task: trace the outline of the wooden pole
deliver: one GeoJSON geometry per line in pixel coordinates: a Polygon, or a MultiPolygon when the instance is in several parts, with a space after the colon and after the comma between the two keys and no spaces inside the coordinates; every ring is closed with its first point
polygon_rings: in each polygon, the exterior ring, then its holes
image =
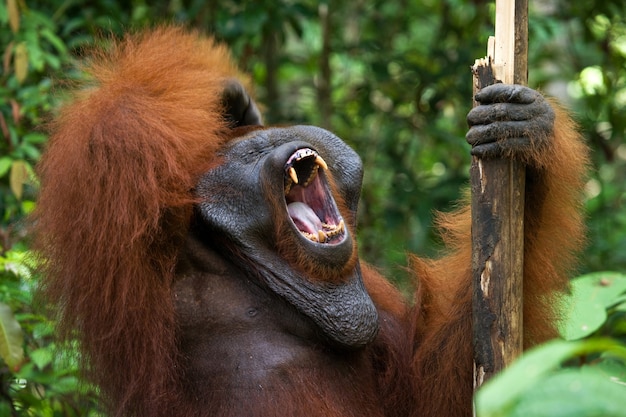
{"type": "MultiPolygon", "coordinates": [[[[470,168],[472,223],[472,248],[474,351],[474,389],[478,389],[483,383],[510,363],[521,354],[523,346],[523,254],[525,167],[519,162],[506,159],[486,159],[474,157],[470,168]]],[[[488,57],[477,61],[473,67],[475,91],[495,82],[527,84],[527,19],[528,0],[496,0],[495,38],[489,38],[488,57]]]]}

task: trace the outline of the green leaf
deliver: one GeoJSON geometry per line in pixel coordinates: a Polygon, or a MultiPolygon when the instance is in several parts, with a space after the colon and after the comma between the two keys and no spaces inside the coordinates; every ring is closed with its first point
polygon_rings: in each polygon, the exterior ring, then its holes
{"type": "Polygon", "coordinates": [[[598,273],[587,274],[575,279],[573,282],[575,286],[588,291],[590,296],[595,300],[602,303],[606,307],[613,305],[619,299],[622,294],[626,293],[626,275],[616,272],[596,272],[598,273]]]}
{"type": "Polygon", "coordinates": [[[600,372],[613,381],[621,383],[626,387],[626,361],[620,360],[614,358],[609,355],[602,355],[602,360],[594,364],[593,366],[589,365],[583,367],[582,369],[586,371],[591,370],[595,371],[600,372]]]}
{"type": "Polygon", "coordinates": [[[52,30],[48,29],[44,29],[40,32],[42,37],[48,40],[60,55],[63,55],[67,53],[67,49],[62,39],[57,36],[52,30]]]}
{"type": "Polygon", "coordinates": [[[34,132],[29,132],[31,133],[26,133],[23,137],[24,142],[27,142],[33,144],[41,144],[45,143],[47,139],[47,135],[46,135],[42,133],[34,132]]]}
{"type": "Polygon", "coordinates": [[[29,356],[33,363],[41,370],[42,370],[53,361],[53,354],[49,348],[41,348],[30,352],[29,356]]]}
{"type": "Polygon", "coordinates": [[[19,149],[23,152],[25,156],[34,160],[38,160],[40,156],[40,152],[38,148],[28,143],[25,142],[20,145],[19,149]]]}
{"type": "Polygon", "coordinates": [[[13,193],[19,201],[21,200],[23,191],[23,187],[26,182],[28,178],[28,171],[26,161],[17,160],[12,163],[10,174],[10,187],[13,193]]]}
{"type": "Polygon", "coordinates": [[[24,358],[23,343],[23,335],[21,327],[15,318],[9,306],[3,303],[0,303],[0,356],[10,368],[19,366],[22,362],[24,358]]]}
{"type": "Polygon", "coordinates": [[[18,7],[17,0],[7,0],[7,10],[9,18],[9,22],[11,29],[13,33],[17,33],[19,31],[20,23],[20,16],[18,7]]]}
{"type": "Polygon", "coordinates": [[[581,301],[571,305],[565,322],[560,330],[563,337],[567,340],[578,340],[586,337],[592,334],[604,324],[607,318],[606,310],[603,305],[592,301],[585,302],[581,301]]]}
{"type": "Polygon", "coordinates": [[[20,84],[25,80],[28,74],[28,63],[29,59],[28,54],[28,50],[25,42],[18,43],[15,48],[14,67],[16,78],[20,84]]]}
{"type": "Polygon", "coordinates": [[[624,407],[624,398],[626,398],[626,386],[614,382],[598,371],[584,371],[580,369],[568,369],[549,376],[528,390],[509,416],[514,417],[594,417],[626,417],[626,407],[624,407]]]}
{"type": "Polygon", "coordinates": [[[626,348],[615,341],[603,339],[593,339],[581,341],[571,342],[556,340],[528,351],[508,368],[500,374],[487,382],[476,394],[475,403],[478,417],[493,417],[504,416],[511,411],[525,394],[542,380],[550,372],[557,368],[561,363],[578,356],[599,352],[609,353],[619,358],[626,359],[626,348]]]}
{"type": "Polygon", "coordinates": [[[12,164],[12,160],[10,157],[6,156],[1,158],[0,159],[0,177],[3,177],[9,170],[12,164]]]}
{"type": "Polygon", "coordinates": [[[4,258],[0,257],[0,265],[5,271],[13,273],[16,276],[30,279],[32,275],[32,269],[36,266],[33,262],[33,258],[27,251],[11,250],[6,253],[4,258]]]}
{"type": "Polygon", "coordinates": [[[564,298],[565,309],[564,313],[565,319],[560,325],[561,335],[568,340],[577,340],[591,335],[603,325],[607,318],[606,309],[615,304],[621,295],[626,289],[626,278],[623,274],[608,272],[598,272],[578,277],[572,281],[572,293],[564,298]]]}
{"type": "Polygon", "coordinates": [[[617,338],[621,336],[626,335],[626,311],[616,309],[609,316],[607,322],[605,326],[606,331],[611,335],[611,337],[617,338]]]}
{"type": "Polygon", "coordinates": [[[59,393],[63,393],[70,394],[79,391],[81,383],[75,376],[66,376],[56,380],[52,388],[55,392],[59,393]]]}
{"type": "Polygon", "coordinates": [[[615,308],[617,310],[622,311],[626,311],[626,295],[623,295],[615,299],[614,303],[611,307],[615,308]]]}

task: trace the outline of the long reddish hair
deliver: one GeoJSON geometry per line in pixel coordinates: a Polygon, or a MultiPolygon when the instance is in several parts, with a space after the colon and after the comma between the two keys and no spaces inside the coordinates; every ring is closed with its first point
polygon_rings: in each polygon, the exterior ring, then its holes
{"type": "Polygon", "coordinates": [[[161,28],[112,42],[107,48],[96,49],[83,69],[88,79],[63,109],[52,127],[49,147],[40,163],[41,191],[35,215],[36,247],[43,259],[44,293],[57,309],[59,330],[65,338],[78,338],[91,381],[99,385],[116,414],[156,415],[165,411],[177,384],[176,365],[176,328],[170,290],[179,243],[186,233],[193,201],[192,190],[200,173],[210,160],[228,127],[221,115],[221,90],[225,81],[231,77],[241,78],[226,48],[210,40],[176,28],[161,28]]]}

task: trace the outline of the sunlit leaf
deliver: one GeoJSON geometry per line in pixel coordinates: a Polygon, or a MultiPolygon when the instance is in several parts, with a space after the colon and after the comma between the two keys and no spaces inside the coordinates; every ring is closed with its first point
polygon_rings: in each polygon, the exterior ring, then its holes
{"type": "Polygon", "coordinates": [[[572,293],[563,300],[566,306],[564,313],[565,319],[561,324],[560,332],[566,340],[576,340],[590,335],[602,326],[607,318],[606,309],[616,303],[620,296],[626,289],[626,278],[623,274],[608,272],[598,272],[578,277],[572,281],[572,293]]]}
{"type": "Polygon", "coordinates": [[[28,178],[28,171],[26,163],[18,160],[13,162],[11,168],[9,181],[10,183],[11,190],[18,200],[21,200],[23,192],[23,187],[26,182],[28,178]]]}
{"type": "Polygon", "coordinates": [[[626,359],[626,348],[618,343],[610,340],[600,339],[591,339],[582,341],[570,342],[557,340],[538,347],[527,352],[503,372],[490,380],[479,390],[475,398],[476,409],[478,417],[494,417],[508,415],[524,395],[546,377],[548,373],[558,368],[560,364],[570,359],[583,355],[600,352],[607,352],[623,360],[626,359]]]}
{"type": "Polygon", "coordinates": [[[16,45],[15,50],[14,64],[16,77],[19,83],[22,83],[26,78],[28,74],[28,52],[27,48],[26,43],[22,42],[16,45]]]}
{"type": "Polygon", "coordinates": [[[626,296],[621,296],[620,298],[616,299],[614,304],[612,307],[619,311],[626,311],[626,296]]]}
{"type": "Polygon", "coordinates": [[[76,377],[72,376],[67,376],[58,379],[55,383],[53,388],[55,392],[62,393],[74,393],[78,391],[81,386],[81,382],[76,377]]]}
{"type": "Polygon", "coordinates": [[[46,142],[47,136],[44,134],[36,132],[32,132],[24,135],[23,139],[26,142],[34,144],[41,144],[46,142]]]}
{"type": "Polygon", "coordinates": [[[582,370],[587,371],[600,372],[612,381],[620,383],[626,387],[626,361],[613,358],[609,355],[601,354],[602,360],[593,364],[593,366],[589,365],[583,367],[582,370]]]}
{"type": "Polygon", "coordinates": [[[13,33],[17,33],[19,31],[20,23],[20,16],[18,7],[17,0],[7,0],[7,10],[9,18],[9,24],[13,33]]]}
{"type": "Polygon", "coordinates": [[[567,340],[578,340],[590,335],[600,328],[605,322],[607,318],[606,308],[598,302],[586,300],[573,303],[570,307],[568,312],[566,322],[562,325],[561,332],[562,336],[567,340]]]}
{"type": "Polygon", "coordinates": [[[23,344],[23,335],[21,327],[15,318],[9,306],[3,303],[0,303],[0,356],[9,367],[15,367],[20,365],[24,359],[23,344]]]}
{"type": "Polygon", "coordinates": [[[1,158],[0,159],[0,177],[3,177],[9,170],[12,164],[12,160],[10,157],[6,156],[1,158]]]}
{"type": "Polygon", "coordinates": [[[53,358],[53,354],[50,348],[41,348],[30,352],[29,356],[32,361],[39,369],[43,369],[52,362],[53,358]]]}
{"type": "Polygon", "coordinates": [[[523,397],[508,417],[587,417],[591,416],[614,417],[626,417],[626,407],[624,407],[624,398],[626,398],[626,386],[612,381],[607,377],[598,371],[592,372],[584,372],[580,369],[569,369],[549,376],[532,387],[523,397]]]}
{"type": "Polygon", "coordinates": [[[29,279],[32,277],[32,271],[35,267],[33,260],[28,251],[13,250],[9,250],[4,258],[0,258],[0,267],[4,269],[5,271],[10,272],[19,277],[29,279]]]}

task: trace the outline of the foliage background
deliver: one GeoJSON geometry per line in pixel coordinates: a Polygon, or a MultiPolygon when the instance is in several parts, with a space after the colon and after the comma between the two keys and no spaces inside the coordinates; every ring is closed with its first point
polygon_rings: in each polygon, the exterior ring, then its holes
{"type": "MultiPolygon", "coordinates": [[[[0,347],[22,360],[0,362],[0,415],[85,415],[98,413],[90,395],[76,396],[77,388],[86,393],[90,388],[77,385],[72,359],[60,357],[51,338],[52,326],[42,314],[32,293],[37,281],[27,261],[27,227],[23,217],[34,207],[37,183],[32,171],[47,137],[44,127],[69,81],[80,76],[71,67],[97,35],[115,34],[161,23],[178,23],[211,34],[230,45],[244,70],[252,74],[258,87],[256,95],[265,108],[267,122],[316,124],[331,129],[358,150],[366,168],[359,220],[361,256],[404,285],[405,252],[435,255],[439,244],[431,226],[433,210],[450,210],[467,180],[470,151],[464,140],[465,116],[471,105],[471,74],[469,70],[475,59],[484,56],[487,36],[493,33],[494,2],[482,0],[356,0],[351,2],[299,0],[173,0],[116,2],[111,0],[0,0],[0,49],[3,67],[0,76],[0,304],[0,324],[18,322],[25,336],[23,343],[0,341],[0,347]]],[[[564,0],[531,0],[529,84],[561,99],[573,110],[593,151],[595,168],[587,185],[589,244],[580,265],[580,273],[603,270],[626,271],[626,210],[622,209],[626,176],[626,4],[621,0],[589,0],[581,3],[564,0]]]]}

